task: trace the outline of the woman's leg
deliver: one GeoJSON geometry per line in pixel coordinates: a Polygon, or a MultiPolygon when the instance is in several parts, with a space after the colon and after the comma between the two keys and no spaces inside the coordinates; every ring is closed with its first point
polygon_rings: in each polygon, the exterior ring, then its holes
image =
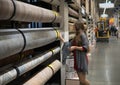
{"type": "Polygon", "coordinates": [[[118,38],[119,35],[118,34],[119,32],[117,30],[116,34],[117,40],[118,38]]]}
{"type": "Polygon", "coordinates": [[[82,72],[77,72],[79,78],[80,84],[81,85],[90,85],[89,81],[86,79],[86,74],[82,72]]]}

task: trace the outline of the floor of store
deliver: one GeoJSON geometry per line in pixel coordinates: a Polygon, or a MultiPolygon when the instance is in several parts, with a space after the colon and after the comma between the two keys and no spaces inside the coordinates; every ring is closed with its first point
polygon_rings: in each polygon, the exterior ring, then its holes
{"type": "Polygon", "coordinates": [[[98,42],[97,41],[95,50],[90,58],[89,67],[89,71],[88,78],[91,82],[91,85],[120,85],[120,74],[119,76],[120,72],[120,39],[117,40],[116,37],[112,37],[109,39],[109,43],[105,42],[98,42]]]}

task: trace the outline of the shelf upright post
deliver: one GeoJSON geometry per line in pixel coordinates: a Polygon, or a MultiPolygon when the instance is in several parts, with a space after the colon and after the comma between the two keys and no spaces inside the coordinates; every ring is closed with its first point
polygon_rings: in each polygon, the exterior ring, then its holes
{"type": "MultiPolygon", "coordinates": [[[[63,35],[63,37],[65,41],[69,41],[69,36],[68,23],[68,4],[63,0],[61,0],[60,5],[60,14],[62,17],[62,21],[60,23],[60,30],[63,35]]],[[[65,71],[65,65],[63,65],[61,69],[61,85],[65,85],[65,76],[66,78],[65,71]]],[[[61,53],[61,62],[63,62],[62,59],[62,50],[61,53]]],[[[63,45],[63,43],[61,43],[61,48],[63,45]]]]}

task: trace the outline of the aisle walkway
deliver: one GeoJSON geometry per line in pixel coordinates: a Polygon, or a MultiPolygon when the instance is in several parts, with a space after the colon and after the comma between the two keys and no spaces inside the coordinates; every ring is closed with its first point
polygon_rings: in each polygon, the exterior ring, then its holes
{"type": "Polygon", "coordinates": [[[91,85],[120,85],[120,39],[118,40],[115,38],[111,38],[109,43],[105,42],[100,42],[102,43],[98,42],[96,45],[96,48],[94,54],[92,54],[91,59],[89,65],[89,73],[88,78],[91,82],[91,85]]]}

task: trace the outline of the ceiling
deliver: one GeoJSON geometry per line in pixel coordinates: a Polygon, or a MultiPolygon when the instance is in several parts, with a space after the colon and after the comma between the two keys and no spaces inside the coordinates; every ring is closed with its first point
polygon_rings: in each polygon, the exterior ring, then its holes
{"type": "MultiPolygon", "coordinates": [[[[114,3],[115,7],[113,8],[106,9],[105,13],[108,14],[109,17],[111,17],[117,12],[115,11],[119,9],[120,11],[120,0],[107,0],[110,1],[113,3],[114,3]],[[119,8],[118,9],[118,7],[119,7],[119,8]]],[[[105,3],[107,1],[105,0],[95,0],[97,4],[99,11],[99,15],[103,14],[104,9],[99,8],[99,3],[105,3]]]]}

